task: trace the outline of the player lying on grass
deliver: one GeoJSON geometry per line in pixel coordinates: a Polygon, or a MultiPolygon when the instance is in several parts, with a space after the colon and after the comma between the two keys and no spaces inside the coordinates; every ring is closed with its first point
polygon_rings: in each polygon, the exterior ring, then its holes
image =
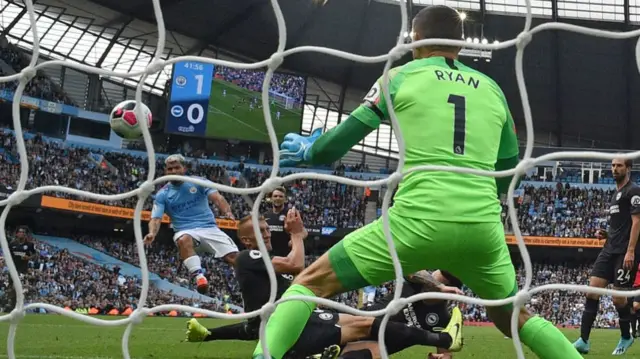
{"type": "MultiPolygon", "coordinates": [[[[382,317],[363,317],[326,311],[316,310],[310,316],[299,339],[287,353],[287,357],[302,358],[318,353],[335,344],[343,345],[347,343],[363,340],[376,341],[382,317]]],[[[240,285],[245,311],[253,311],[261,308],[268,300],[270,289],[270,283],[261,254],[257,249],[257,240],[252,227],[250,215],[241,220],[238,226],[238,236],[247,249],[240,252],[236,261],[236,277],[240,285]]],[[[440,333],[436,333],[406,325],[404,319],[400,322],[389,322],[385,338],[389,351],[393,353],[415,345],[435,346],[455,351],[461,350],[462,336],[461,332],[462,318],[460,311],[456,307],[450,321],[440,333]]],[[[308,236],[297,210],[292,209],[286,214],[285,227],[290,234],[292,247],[288,257],[271,257],[276,274],[278,300],[290,284],[290,280],[304,268],[305,259],[303,240],[308,236]]],[[[257,340],[260,321],[258,316],[244,322],[217,328],[207,329],[194,319],[188,321],[187,341],[194,342],[229,339],[244,340],[257,340]]],[[[264,219],[260,219],[260,227],[267,249],[271,250],[269,227],[264,219]]],[[[438,286],[439,291],[460,292],[457,288],[438,286]]]]}
{"type": "MultiPolygon", "coordinates": [[[[411,303],[393,316],[389,320],[434,332],[441,332],[445,324],[450,322],[451,318],[447,309],[447,302],[440,300],[424,300],[411,303]]],[[[445,284],[461,288],[463,284],[449,273],[437,270],[431,274],[423,270],[407,277],[407,281],[403,287],[401,297],[406,298],[422,292],[437,291],[463,293],[459,291],[445,290],[445,284]]],[[[367,359],[380,358],[378,342],[364,341],[352,343],[348,343],[344,349],[337,345],[330,346],[321,354],[313,356],[313,359],[367,359]]],[[[385,308],[393,299],[393,293],[389,293],[382,300],[364,310],[374,311],[385,308]]],[[[437,354],[428,353],[428,359],[452,359],[452,353],[446,348],[437,348],[437,354]]]]}
{"type": "MultiPolygon", "coordinates": [[[[208,283],[201,265],[201,260],[196,251],[212,253],[217,258],[222,258],[230,265],[234,265],[238,249],[233,240],[221,230],[217,226],[214,214],[209,205],[209,201],[213,202],[226,217],[234,219],[229,204],[219,192],[215,189],[181,181],[171,181],[159,190],[155,196],[149,227],[149,232],[144,239],[145,245],[151,245],[155,238],[161,226],[163,214],[166,212],[170,216],[175,233],[173,238],[179,250],[180,257],[196,284],[198,292],[205,294],[208,290],[208,283]]],[[[184,157],[180,155],[171,155],[165,159],[165,175],[186,175],[186,162],[184,157]]],[[[198,177],[191,178],[204,179],[198,177]]]]}
{"type": "MultiPolygon", "coordinates": [[[[361,105],[344,121],[323,135],[307,137],[289,133],[281,145],[280,161],[283,167],[298,163],[329,164],[339,159],[389,118],[389,110],[392,105],[405,143],[403,172],[422,165],[456,166],[490,171],[514,168],[518,163],[519,148],[513,121],[501,88],[489,77],[457,61],[460,48],[455,46],[431,45],[413,49],[414,60],[390,71],[388,91],[393,103],[387,103],[382,94],[382,77],[375,83],[361,105]]],[[[414,273],[423,269],[441,269],[452,273],[482,299],[506,299],[518,293],[516,275],[505,240],[498,194],[506,192],[511,178],[497,178],[441,171],[415,171],[403,177],[388,213],[391,235],[404,273],[414,273]]],[[[341,293],[371,285],[378,285],[394,278],[395,274],[381,218],[348,235],[299,275],[282,297],[302,295],[329,298],[341,293]]],[[[266,329],[266,344],[272,357],[279,359],[296,343],[317,304],[305,301],[289,301],[280,305],[269,319],[266,329]]],[[[541,359],[573,359],[581,356],[563,334],[551,323],[522,309],[518,317],[519,338],[541,359]]],[[[463,23],[457,10],[444,6],[430,6],[421,10],[413,20],[413,40],[437,38],[463,40],[463,23]]],[[[504,334],[510,336],[512,305],[486,308],[489,317],[504,334]]],[[[254,351],[254,358],[265,358],[260,342],[254,351]]]]}

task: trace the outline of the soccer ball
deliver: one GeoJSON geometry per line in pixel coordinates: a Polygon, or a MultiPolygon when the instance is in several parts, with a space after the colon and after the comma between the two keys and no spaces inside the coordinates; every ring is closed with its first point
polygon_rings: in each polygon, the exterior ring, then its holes
{"type": "MultiPolygon", "coordinates": [[[[137,119],[135,111],[136,105],[136,101],[132,100],[128,100],[122,102],[115,106],[110,115],[110,125],[112,130],[119,136],[126,139],[137,139],[142,137],[142,130],[137,119]]],[[[142,111],[147,121],[143,121],[149,128],[152,123],[152,114],[150,110],[146,105],[142,103],[142,111]]]]}

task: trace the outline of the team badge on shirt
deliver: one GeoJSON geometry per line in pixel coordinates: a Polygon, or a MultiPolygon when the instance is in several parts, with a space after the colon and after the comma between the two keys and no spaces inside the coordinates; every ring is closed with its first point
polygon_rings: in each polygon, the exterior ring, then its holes
{"type": "Polygon", "coordinates": [[[193,194],[195,194],[197,192],[197,188],[195,187],[190,187],[189,192],[193,194]]]}
{"type": "Polygon", "coordinates": [[[327,312],[319,314],[319,318],[323,320],[329,320],[333,319],[333,314],[331,313],[325,313],[327,312]]]}
{"type": "Polygon", "coordinates": [[[439,316],[435,313],[429,313],[426,317],[426,322],[429,326],[433,326],[438,323],[439,319],[439,316]]]}

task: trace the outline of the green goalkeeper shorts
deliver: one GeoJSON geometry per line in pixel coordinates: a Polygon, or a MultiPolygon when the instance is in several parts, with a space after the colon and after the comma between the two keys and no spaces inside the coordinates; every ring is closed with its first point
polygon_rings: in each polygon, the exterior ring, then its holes
{"type": "MultiPolygon", "coordinates": [[[[462,223],[406,218],[390,212],[389,216],[391,233],[404,275],[423,270],[445,270],[456,276],[477,295],[484,299],[503,299],[514,295],[517,291],[516,275],[505,240],[504,229],[501,222],[479,223],[462,223]]],[[[344,289],[351,290],[371,285],[377,285],[396,278],[383,229],[382,217],[376,221],[351,233],[329,250],[329,259],[333,268],[344,289]]]]}

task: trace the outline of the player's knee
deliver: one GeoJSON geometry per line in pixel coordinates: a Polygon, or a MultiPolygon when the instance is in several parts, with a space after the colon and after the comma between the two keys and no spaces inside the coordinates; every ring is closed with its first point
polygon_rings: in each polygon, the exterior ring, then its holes
{"type": "Polygon", "coordinates": [[[313,270],[312,266],[305,269],[296,276],[293,282],[293,284],[301,285],[311,290],[317,296],[322,297],[323,292],[321,284],[322,281],[320,272],[313,270]]]}
{"type": "Polygon", "coordinates": [[[600,296],[600,295],[593,293],[587,293],[586,296],[587,299],[595,300],[599,300],[600,296]]]}
{"type": "Polygon", "coordinates": [[[183,250],[188,249],[193,249],[193,237],[190,236],[185,234],[176,240],[176,244],[178,248],[183,250]]]}
{"type": "MultiPolygon", "coordinates": [[[[511,337],[511,315],[512,311],[504,307],[488,307],[487,311],[491,319],[494,323],[497,328],[506,336],[511,337]]],[[[522,328],[525,322],[531,318],[531,314],[524,308],[521,308],[518,317],[518,328],[522,328]]]]}
{"type": "Polygon", "coordinates": [[[518,316],[518,327],[519,329],[523,327],[526,322],[532,318],[532,316],[529,312],[529,311],[522,307],[518,316]]]}
{"type": "MultiPolygon", "coordinates": [[[[608,283],[609,282],[605,279],[597,277],[591,276],[589,279],[589,285],[590,287],[603,288],[607,287],[608,283]]],[[[586,298],[590,300],[594,300],[597,301],[600,299],[600,295],[595,293],[586,293],[586,298]]]]}
{"type": "Polygon", "coordinates": [[[354,341],[362,340],[370,336],[373,325],[375,318],[373,317],[365,317],[341,314],[339,324],[342,329],[342,342],[346,343],[354,341]]]}
{"type": "Polygon", "coordinates": [[[317,297],[327,298],[343,291],[342,286],[326,255],[325,255],[301,272],[295,279],[293,283],[296,284],[301,285],[312,291],[317,297]]]}
{"type": "Polygon", "coordinates": [[[628,301],[626,297],[613,297],[613,303],[616,308],[623,308],[627,307],[628,303],[628,301]]]}
{"type": "MultiPolygon", "coordinates": [[[[593,276],[589,278],[589,286],[599,288],[605,288],[610,283],[605,279],[593,276]]],[[[593,295],[600,297],[596,294],[590,294],[593,295]]]]}

